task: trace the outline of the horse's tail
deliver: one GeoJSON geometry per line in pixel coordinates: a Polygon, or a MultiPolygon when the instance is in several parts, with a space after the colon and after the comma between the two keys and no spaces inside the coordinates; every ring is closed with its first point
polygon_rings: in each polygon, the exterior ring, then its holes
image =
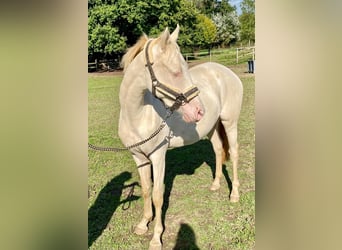
{"type": "Polygon", "coordinates": [[[229,159],[229,147],[228,138],[223,125],[221,121],[219,120],[217,129],[222,142],[223,147],[222,158],[222,163],[223,163],[229,159]]]}

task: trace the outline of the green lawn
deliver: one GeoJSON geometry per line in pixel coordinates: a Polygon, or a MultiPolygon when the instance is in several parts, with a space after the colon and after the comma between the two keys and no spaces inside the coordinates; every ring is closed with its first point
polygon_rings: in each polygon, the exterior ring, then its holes
{"type": "MultiPolygon", "coordinates": [[[[255,144],[254,75],[245,73],[247,66],[243,64],[230,67],[241,77],[244,87],[244,98],[239,126],[240,161],[239,166],[240,192],[240,203],[229,203],[229,189],[227,181],[232,174],[231,164],[228,160],[225,168],[220,190],[213,192],[209,190],[212,181],[215,162],[214,154],[209,141],[204,139],[193,145],[168,151],[166,159],[166,172],[163,214],[165,226],[165,230],[162,237],[164,249],[255,249],[255,241],[255,144]]],[[[134,250],[147,249],[152,236],[154,223],[151,223],[147,234],[143,236],[138,236],[132,233],[132,229],[141,218],[143,210],[143,201],[139,184],[139,178],[134,161],[128,152],[115,153],[89,151],[88,182],[89,197],[88,210],[88,243],[89,249],[120,249],[134,250]]],[[[119,110],[118,91],[122,76],[95,76],[89,75],[88,90],[88,125],[89,141],[95,145],[116,146],[122,146],[117,134],[117,130],[119,110]]]]}
{"type": "MultiPolygon", "coordinates": [[[[230,47],[232,48],[220,49],[212,49],[211,52],[211,58],[209,55],[208,50],[204,50],[198,51],[199,52],[194,54],[192,53],[185,53],[183,54],[189,63],[194,63],[210,61],[210,60],[219,63],[226,65],[235,65],[233,66],[237,67],[240,65],[236,65],[236,51],[237,47],[230,47]]],[[[247,63],[247,61],[252,59],[253,58],[252,54],[249,54],[253,51],[252,50],[246,49],[242,50],[239,50],[239,64],[243,63],[247,63]]]]}

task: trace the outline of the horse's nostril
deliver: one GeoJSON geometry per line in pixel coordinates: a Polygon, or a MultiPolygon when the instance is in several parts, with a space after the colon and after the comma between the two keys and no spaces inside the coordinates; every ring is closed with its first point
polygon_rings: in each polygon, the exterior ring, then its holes
{"type": "Polygon", "coordinates": [[[196,119],[197,121],[201,120],[204,114],[204,111],[202,109],[198,108],[195,110],[197,111],[196,115],[196,119]]]}
{"type": "Polygon", "coordinates": [[[201,108],[197,107],[196,110],[199,115],[204,115],[204,112],[201,108]]]}

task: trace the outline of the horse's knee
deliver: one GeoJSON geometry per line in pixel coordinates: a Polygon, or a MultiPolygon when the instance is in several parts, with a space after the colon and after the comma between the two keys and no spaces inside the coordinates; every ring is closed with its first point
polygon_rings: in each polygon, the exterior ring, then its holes
{"type": "Polygon", "coordinates": [[[164,190],[164,185],[162,185],[158,187],[158,186],[153,187],[152,196],[154,202],[155,198],[157,200],[161,200],[159,199],[163,198],[164,190]]]}
{"type": "Polygon", "coordinates": [[[151,187],[147,187],[149,188],[142,188],[142,194],[144,199],[149,199],[151,196],[151,187]]]}
{"type": "Polygon", "coordinates": [[[231,147],[229,150],[229,154],[232,160],[233,159],[237,159],[239,156],[238,150],[238,146],[234,146],[236,147],[231,147]]]}
{"type": "Polygon", "coordinates": [[[163,203],[163,195],[159,195],[153,194],[152,197],[153,203],[156,208],[161,208],[161,207],[163,203]]]}

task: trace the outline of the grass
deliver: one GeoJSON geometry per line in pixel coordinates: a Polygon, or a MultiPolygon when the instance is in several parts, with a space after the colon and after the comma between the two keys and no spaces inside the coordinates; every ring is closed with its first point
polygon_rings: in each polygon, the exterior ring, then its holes
{"type": "MultiPolygon", "coordinates": [[[[241,116],[239,122],[240,163],[239,162],[240,203],[230,203],[228,198],[229,190],[228,180],[232,174],[231,164],[228,160],[225,168],[220,190],[212,193],[209,189],[213,176],[215,161],[214,154],[209,141],[205,139],[186,147],[169,150],[166,157],[166,172],[163,214],[165,229],[162,236],[164,249],[255,249],[255,161],[254,154],[255,138],[254,129],[255,125],[254,98],[254,76],[245,72],[247,67],[244,63],[230,67],[240,76],[244,86],[244,97],[241,116]]],[[[153,233],[154,221],[150,224],[148,233],[143,236],[138,236],[132,233],[132,229],[141,218],[143,209],[143,201],[139,184],[139,178],[134,161],[128,152],[115,153],[89,151],[88,188],[89,197],[88,210],[88,243],[89,249],[120,249],[134,250],[147,249],[153,233]]],[[[117,129],[119,109],[118,95],[119,87],[122,77],[118,76],[89,76],[88,88],[89,118],[89,141],[95,145],[116,146],[122,146],[117,134],[117,129]]]]}
{"type": "MultiPolygon", "coordinates": [[[[187,54],[188,62],[198,63],[200,62],[211,61],[209,60],[216,62],[226,65],[233,65],[237,66],[236,63],[236,47],[230,47],[232,48],[224,49],[212,49],[211,52],[212,53],[211,58],[208,54],[208,50],[202,50],[194,56],[192,53],[185,53],[186,56],[187,54]]],[[[253,51],[249,50],[240,50],[239,53],[239,63],[240,65],[247,62],[247,61],[252,59],[252,54],[249,54],[253,51]]]]}

